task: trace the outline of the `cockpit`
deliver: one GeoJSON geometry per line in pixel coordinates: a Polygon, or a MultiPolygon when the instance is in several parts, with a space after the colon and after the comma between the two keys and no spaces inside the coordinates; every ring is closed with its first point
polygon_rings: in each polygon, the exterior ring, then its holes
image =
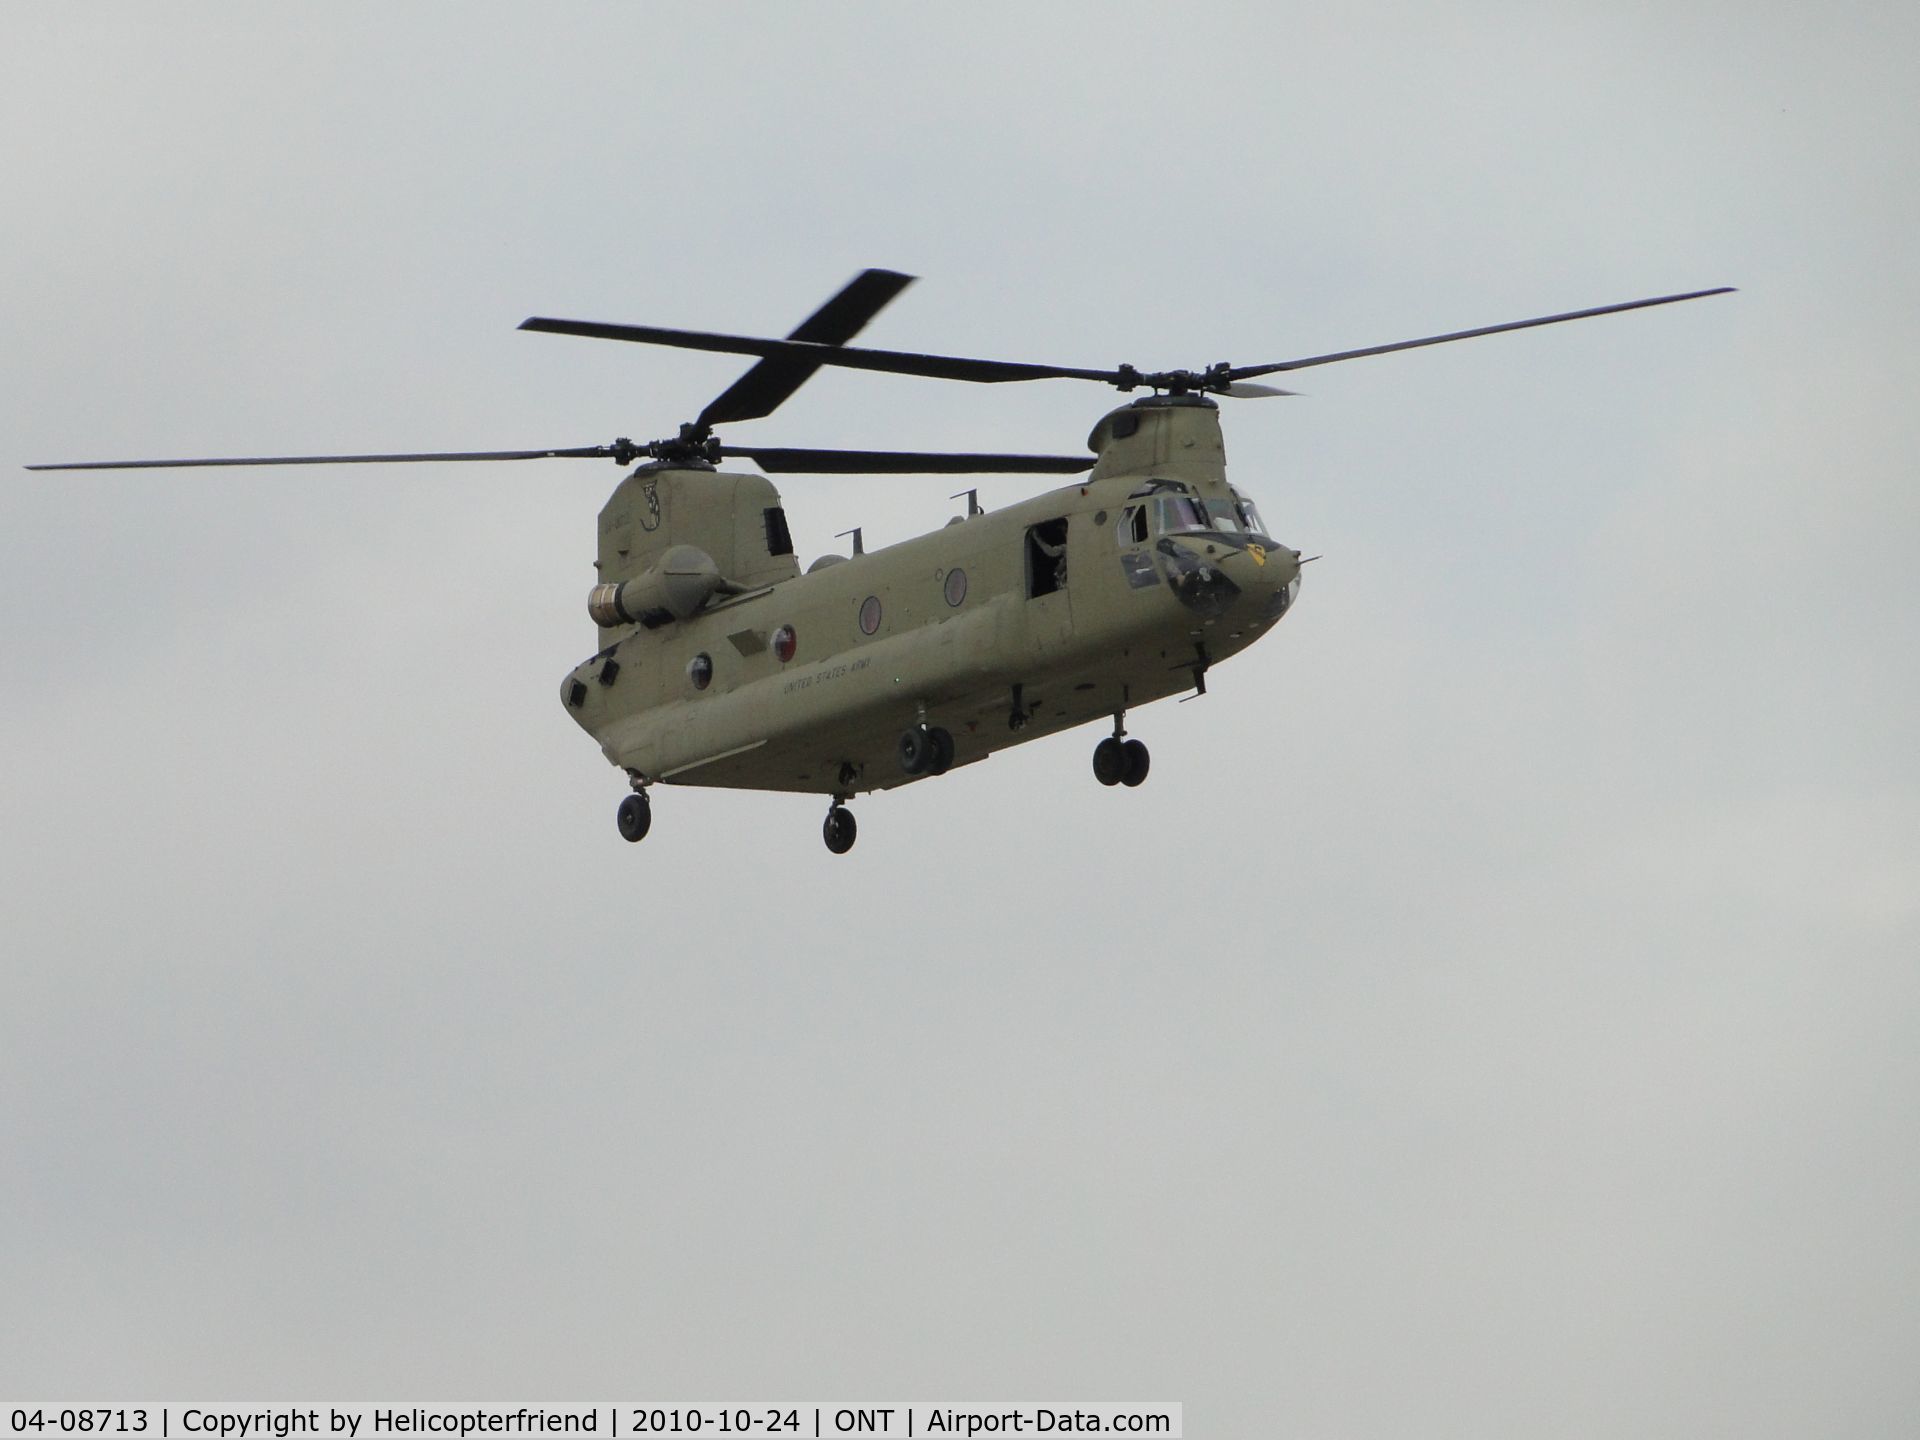
{"type": "Polygon", "coordinates": [[[1286,614],[1301,590],[1298,564],[1267,568],[1267,553],[1276,549],[1294,555],[1272,539],[1253,502],[1229,485],[1224,496],[1212,485],[1209,494],[1175,480],[1149,480],[1128,496],[1113,533],[1120,546],[1120,571],[1130,587],[1140,591],[1168,583],[1184,605],[1209,614],[1221,611],[1250,587],[1266,607],[1262,624],[1269,624],[1286,614]],[[1236,581],[1218,559],[1209,559],[1219,550],[1250,552],[1259,571],[1241,571],[1236,581]],[[1188,545],[1170,543],[1182,537],[1192,537],[1188,545]]]}

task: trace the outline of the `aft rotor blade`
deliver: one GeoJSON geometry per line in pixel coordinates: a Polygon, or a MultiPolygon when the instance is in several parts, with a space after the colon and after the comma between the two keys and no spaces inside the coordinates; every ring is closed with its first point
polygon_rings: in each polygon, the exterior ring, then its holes
{"type": "MultiPolygon", "coordinates": [[[[788,340],[837,347],[852,339],[875,315],[912,283],[915,277],[880,269],[867,269],[858,276],[790,333],[788,340]]],[[[766,416],[786,400],[820,368],[819,362],[780,356],[764,357],[702,411],[695,424],[705,427],[766,416]]]]}
{"type": "Polygon", "coordinates": [[[737,353],[784,359],[810,366],[827,365],[981,383],[997,383],[1057,378],[1077,378],[1111,384],[1122,384],[1121,371],[1085,369],[830,345],[654,327],[535,317],[521,323],[522,330],[610,339],[724,353],[737,353]]]}
{"type": "Polygon", "coordinates": [[[768,473],[916,473],[939,474],[1002,473],[1075,473],[1092,468],[1095,458],[1029,455],[874,451],[721,446],[719,452],[724,457],[746,457],[768,473]]]}
{"type": "Polygon", "coordinates": [[[1227,372],[1228,379],[1235,381],[1272,373],[1301,369],[1346,360],[1418,348],[1510,331],[1556,324],[1591,317],[1681,302],[1735,291],[1735,287],[1719,287],[1700,291],[1650,298],[1482,327],[1422,338],[1326,354],[1264,365],[1234,367],[1227,372]]]}
{"type": "Polygon", "coordinates": [[[600,446],[512,451],[407,453],[274,457],[231,457],[188,459],[116,461],[29,465],[24,468],[37,471],[215,467],[225,466],[315,465],[320,464],[454,462],[544,459],[549,458],[619,458],[614,447],[600,446]]]}

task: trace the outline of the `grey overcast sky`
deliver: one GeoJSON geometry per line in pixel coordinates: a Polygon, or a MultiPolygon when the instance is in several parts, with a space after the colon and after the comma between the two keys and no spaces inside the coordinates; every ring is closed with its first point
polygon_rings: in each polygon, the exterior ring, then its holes
{"type": "MultiPolygon", "coordinates": [[[[75,1399],[713,1397],[1180,1399],[1192,1436],[1889,1436],[1920,1427],[1920,641],[1914,616],[1920,220],[1912,6],[1868,4],[87,5],[13,2],[0,9],[0,317],[0,1382],[75,1399]],[[1230,468],[1286,542],[1319,553],[1297,611],[1195,702],[1136,711],[1155,769],[1139,792],[1095,785],[1081,731],[858,805],[859,848],[830,858],[812,798],[666,791],[644,846],[614,834],[621,780],[561,710],[557,682],[595,643],[583,604],[610,464],[28,476],[26,462],[134,456],[582,445],[670,431],[747,362],[514,332],[532,312],[781,334],[863,265],[924,276],[866,332],[872,344],[1076,365],[1250,363],[1721,283],[1739,295],[1311,371],[1304,398],[1227,406],[1230,468]]],[[[994,388],[835,372],[732,439],[776,444],[1073,450],[1114,397],[1070,382],[994,388]]],[[[783,486],[803,562],[855,523],[886,544],[955,513],[940,479],[791,479],[783,486]]],[[[1041,483],[991,479],[982,499],[1006,505],[1041,483]]]]}

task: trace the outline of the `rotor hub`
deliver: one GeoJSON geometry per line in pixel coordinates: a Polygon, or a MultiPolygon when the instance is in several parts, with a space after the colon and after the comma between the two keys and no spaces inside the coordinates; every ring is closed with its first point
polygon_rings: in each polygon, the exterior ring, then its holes
{"type": "Polygon", "coordinates": [[[644,458],[669,465],[687,465],[711,468],[719,462],[723,453],[720,441],[706,426],[690,422],[680,425],[678,436],[644,443],[635,442],[622,436],[599,450],[622,467],[644,458]]]}
{"type": "Polygon", "coordinates": [[[1197,393],[1226,393],[1234,382],[1229,362],[1220,362],[1201,371],[1183,369],[1157,372],[1143,372],[1131,364],[1122,364],[1115,373],[1112,384],[1123,393],[1143,386],[1168,395],[1181,396],[1197,393]]]}

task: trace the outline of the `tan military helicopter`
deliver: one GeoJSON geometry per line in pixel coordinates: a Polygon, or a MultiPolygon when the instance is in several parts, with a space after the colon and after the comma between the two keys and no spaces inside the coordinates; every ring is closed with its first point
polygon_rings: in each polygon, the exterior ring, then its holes
{"type": "Polygon", "coordinates": [[[616,814],[621,835],[638,842],[651,828],[650,786],[661,783],[807,792],[829,796],[824,841],[838,855],[855,843],[852,796],[946,773],[1015,744],[1096,720],[1112,721],[1091,760],[1100,784],[1137,786],[1148,777],[1149,750],[1125,730],[1128,713],[1158,698],[1205,689],[1209,667],[1254,643],[1285,615],[1300,593],[1301,553],[1274,541],[1251,499],[1228,483],[1216,397],[1287,395],[1255,378],[1340,361],[1725,293],[1729,287],[1670,295],[1269,364],[1158,372],[1083,369],[856,348],[847,344],[913,277],[868,269],[782,340],[534,317],[522,329],[760,356],[759,361],[670,440],[547,450],[107,462],[28,467],[58,469],[599,458],[637,465],[599,513],[598,581],[588,600],[600,648],[561,682],[561,702],[632,783],[616,814]],[[1071,377],[1149,392],[1098,421],[1086,457],[785,449],[721,445],[713,427],[769,415],[824,364],[984,383],[1071,377]],[[800,572],[778,491],[761,475],[719,470],[727,457],[746,458],[768,473],[1090,473],[1081,481],[988,514],[967,491],[967,514],[928,534],[867,554],[856,529],[849,556],[825,555],[800,572]]]}

